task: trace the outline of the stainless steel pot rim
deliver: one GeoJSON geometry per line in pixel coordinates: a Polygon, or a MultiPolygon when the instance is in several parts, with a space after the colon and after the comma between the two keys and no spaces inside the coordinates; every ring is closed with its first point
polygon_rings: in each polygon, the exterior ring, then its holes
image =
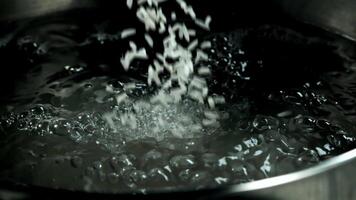
{"type": "Polygon", "coordinates": [[[356,149],[350,151],[324,161],[317,165],[300,171],[294,172],[287,174],[255,181],[231,186],[225,189],[226,192],[231,193],[239,193],[255,191],[274,187],[294,182],[312,177],[320,174],[325,173],[338,167],[346,164],[356,159],[356,149]]]}
{"type": "MultiPolygon", "coordinates": [[[[285,175],[278,176],[241,184],[228,186],[223,186],[216,188],[207,188],[200,191],[194,190],[175,190],[167,189],[152,191],[148,191],[144,193],[137,192],[134,196],[147,195],[169,195],[174,194],[178,195],[187,193],[191,194],[191,192],[199,192],[198,195],[207,196],[205,195],[225,194],[223,195],[234,194],[241,194],[248,193],[265,189],[272,188],[303,180],[309,178],[328,172],[356,160],[356,149],[355,149],[342,154],[324,161],[315,166],[299,171],[290,173],[285,175]]],[[[58,189],[23,187],[20,185],[18,185],[13,188],[0,188],[0,192],[3,191],[19,192],[19,195],[26,195],[28,191],[30,195],[31,194],[36,191],[41,195],[46,194],[54,194],[63,195],[59,197],[61,197],[66,194],[75,194],[78,192],[79,195],[93,195],[91,194],[104,195],[101,197],[105,197],[105,195],[109,195],[116,197],[123,195],[129,197],[134,194],[129,192],[125,193],[97,193],[73,191],[58,189]]]]}

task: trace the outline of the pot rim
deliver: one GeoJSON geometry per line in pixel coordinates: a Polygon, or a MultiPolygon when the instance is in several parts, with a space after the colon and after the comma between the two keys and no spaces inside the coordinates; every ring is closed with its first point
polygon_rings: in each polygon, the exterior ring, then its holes
{"type": "Polygon", "coordinates": [[[235,193],[248,192],[265,189],[274,187],[287,184],[318,175],[327,172],[343,165],[345,165],[354,160],[356,160],[356,148],[347,152],[323,161],[316,165],[305,169],[283,175],[263,179],[247,183],[243,183],[238,185],[228,187],[228,192],[235,193]]]}

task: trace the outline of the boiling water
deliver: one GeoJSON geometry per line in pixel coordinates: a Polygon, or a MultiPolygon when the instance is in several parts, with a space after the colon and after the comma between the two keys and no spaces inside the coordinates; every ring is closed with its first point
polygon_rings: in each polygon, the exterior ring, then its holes
{"type": "Polygon", "coordinates": [[[204,106],[188,99],[178,104],[158,107],[147,103],[147,98],[154,93],[155,88],[150,88],[145,84],[144,63],[135,63],[139,68],[132,74],[124,73],[119,64],[123,45],[106,21],[94,29],[60,23],[43,24],[23,30],[2,45],[0,50],[3,66],[11,69],[2,78],[3,103],[1,109],[1,146],[0,153],[1,165],[0,176],[2,180],[47,187],[104,192],[145,192],[153,190],[210,188],[220,185],[243,183],[283,174],[313,166],[321,161],[352,149],[356,146],[356,111],[354,106],[356,102],[356,66],[351,53],[352,48],[340,40],[301,34],[293,30],[272,26],[264,26],[204,36],[213,43],[209,61],[202,64],[213,69],[213,76],[209,82],[210,92],[227,97],[227,104],[218,108],[221,115],[219,125],[211,127],[195,127],[204,115],[204,106]],[[117,106],[115,95],[124,92],[134,100],[142,104],[140,111],[136,113],[136,127],[117,126],[113,131],[105,117],[113,110],[122,113],[134,109],[134,104],[130,102],[117,106]]]}

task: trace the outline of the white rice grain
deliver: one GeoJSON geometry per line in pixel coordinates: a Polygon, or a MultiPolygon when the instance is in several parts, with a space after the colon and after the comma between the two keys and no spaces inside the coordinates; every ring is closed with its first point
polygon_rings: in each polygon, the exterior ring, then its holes
{"type": "Polygon", "coordinates": [[[210,68],[206,67],[200,67],[198,70],[198,74],[202,76],[206,76],[211,75],[211,71],[210,68]]]}
{"type": "Polygon", "coordinates": [[[137,49],[136,45],[132,42],[130,42],[131,50],[131,51],[126,52],[125,56],[121,58],[121,60],[120,61],[125,71],[128,71],[133,60],[136,59],[148,59],[148,56],[145,49],[143,48],[142,48],[137,51],[137,49]]]}
{"type": "Polygon", "coordinates": [[[215,120],[207,119],[203,119],[202,122],[203,126],[209,127],[212,126],[216,126],[217,125],[217,121],[215,120]]]}
{"type": "Polygon", "coordinates": [[[146,31],[151,31],[149,30],[155,31],[156,29],[156,24],[154,20],[152,19],[147,11],[144,7],[140,7],[137,12],[136,15],[139,20],[143,23],[144,23],[146,31]]]}
{"type": "Polygon", "coordinates": [[[165,58],[164,58],[163,54],[159,53],[156,54],[157,60],[158,58],[161,62],[165,62],[165,58]]]}
{"type": "Polygon", "coordinates": [[[211,109],[214,109],[215,107],[215,102],[213,98],[211,97],[209,97],[208,100],[208,104],[211,109]]]}
{"type": "Polygon", "coordinates": [[[202,50],[203,49],[209,49],[213,46],[212,45],[210,41],[205,41],[203,42],[202,42],[200,46],[202,50]]]}
{"type": "Polygon", "coordinates": [[[192,19],[196,19],[196,15],[194,10],[190,5],[187,9],[187,14],[189,14],[189,15],[192,19]]]}
{"type": "Polygon", "coordinates": [[[164,67],[156,60],[155,61],[154,59],[153,64],[155,68],[155,71],[159,74],[163,72],[164,71],[164,67]]]}
{"type": "Polygon", "coordinates": [[[192,29],[190,29],[188,30],[189,36],[194,37],[196,36],[196,31],[192,29]]]}
{"type": "Polygon", "coordinates": [[[163,12],[161,8],[159,9],[158,9],[157,13],[157,17],[156,21],[157,23],[160,22],[165,23],[163,24],[167,23],[167,19],[163,12]]]}
{"type": "Polygon", "coordinates": [[[153,82],[158,86],[162,85],[161,84],[161,81],[157,72],[153,69],[152,65],[150,65],[148,71],[148,85],[151,86],[153,82]]]}
{"type": "Polygon", "coordinates": [[[226,102],[225,98],[222,96],[216,96],[214,97],[213,97],[215,104],[225,104],[226,102]]]}
{"type": "Polygon", "coordinates": [[[159,5],[160,4],[167,1],[168,0],[155,0],[155,3],[156,1],[159,5]]]}
{"type": "Polygon", "coordinates": [[[196,39],[194,40],[192,40],[194,41],[190,43],[187,49],[188,51],[192,51],[197,48],[197,47],[199,43],[200,42],[196,39]]]}
{"type": "Polygon", "coordinates": [[[202,90],[202,94],[205,99],[208,95],[209,91],[208,87],[204,87],[202,90]]]}
{"type": "Polygon", "coordinates": [[[208,27],[209,31],[210,29],[210,25],[212,20],[211,16],[208,15],[205,20],[205,26],[208,27]]]}
{"type": "Polygon", "coordinates": [[[130,29],[126,29],[121,32],[121,39],[125,39],[132,36],[136,34],[136,29],[132,28],[128,28],[130,29]]]}
{"type": "Polygon", "coordinates": [[[177,17],[175,12],[172,12],[171,15],[171,19],[174,21],[176,21],[177,17]]]}
{"type": "Polygon", "coordinates": [[[133,61],[134,57],[132,53],[133,52],[127,52],[124,57],[121,58],[120,61],[125,71],[128,71],[130,67],[131,62],[133,61]]]}
{"type": "Polygon", "coordinates": [[[162,34],[166,31],[166,28],[163,22],[160,22],[160,26],[158,31],[161,35],[162,34]]]}
{"type": "Polygon", "coordinates": [[[188,93],[188,94],[192,99],[197,101],[202,104],[204,103],[204,99],[201,92],[197,90],[193,90],[188,93]]]}
{"type": "Polygon", "coordinates": [[[211,111],[205,111],[204,114],[205,117],[210,120],[216,120],[220,118],[219,114],[215,112],[211,111]]]}
{"type": "Polygon", "coordinates": [[[196,64],[202,61],[207,61],[209,58],[207,54],[201,50],[197,50],[195,61],[196,64]]]}
{"type": "Polygon", "coordinates": [[[172,80],[170,80],[166,81],[164,84],[163,82],[162,89],[168,89],[172,87],[172,80]]]}
{"type": "Polygon", "coordinates": [[[142,59],[148,59],[148,56],[146,50],[143,48],[142,48],[138,50],[135,55],[135,58],[142,59]]]}
{"type": "Polygon", "coordinates": [[[180,6],[183,11],[186,12],[186,11],[188,7],[188,6],[184,0],[177,0],[177,2],[180,6]]]}
{"type": "Polygon", "coordinates": [[[130,41],[129,44],[130,47],[133,52],[136,52],[137,50],[137,45],[132,41],[130,41]]]}
{"type": "Polygon", "coordinates": [[[125,83],[124,85],[124,89],[125,91],[129,91],[135,89],[136,89],[136,83],[125,83]]]}
{"type": "Polygon", "coordinates": [[[188,30],[186,26],[183,24],[182,28],[181,32],[182,31],[184,38],[188,43],[190,40],[190,35],[188,30]]]}
{"type": "Polygon", "coordinates": [[[195,21],[196,25],[197,25],[201,28],[208,31],[209,29],[210,31],[210,27],[208,25],[207,27],[206,21],[204,21],[200,19],[196,19],[195,21]]]}
{"type": "Polygon", "coordinates": [[[138,0],[137,4],[140,5],[144,4],[144,3],[148,1],[146,0],[138,0]]]}
{"type": "Polygon", "coordinates": [[[133,0],[127,0],[126,4],[127,2],[127,7],[130,9],[132,9],[133,4],[133,0]]]}
{"type": "Polygon", "coordinates": [[[190,84],[190,88],[191,87],[201,90],[207,87],[207,83],[206,83],[205,79],[199,78],[200,77],[195,77],[191,80],[190,84]]]}
{"type": "Polygon", "coordinates": [[[154,44],[153,40],[151,36],[147,34],[145,34],[145,36],[144,36],[146,41],[151,48],[153,48],[154,44]]]}

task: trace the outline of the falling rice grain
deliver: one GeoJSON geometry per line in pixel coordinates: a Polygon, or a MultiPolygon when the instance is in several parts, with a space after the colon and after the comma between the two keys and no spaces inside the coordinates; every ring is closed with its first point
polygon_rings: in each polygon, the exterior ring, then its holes
{"type": "Polygon", "coordinates": [[[127,0],[127,7],[130,9],[132,9],[133,4],[133,0],[127,0]]]}
{"type": "Polygon", "coordinates": [[[198,70],[198,74],[204,76],[211,75],[211,72],[210,68],[206,67],[200,67],[198,70]]]}
{"type": "Polygon", "coordinates": [[[145,34],[145,39],[148,44],[151,48],[153,48],[154,44],[153,40],[151,36],[147,34],[145,34]]]}
{"type": "Polygon", "coordinates": [[[136,34],[136,29],[132,28],[128,28],[130,29],[126,29],[121,32],[121,39],[125,39],[132,36],[136,34]]]}

